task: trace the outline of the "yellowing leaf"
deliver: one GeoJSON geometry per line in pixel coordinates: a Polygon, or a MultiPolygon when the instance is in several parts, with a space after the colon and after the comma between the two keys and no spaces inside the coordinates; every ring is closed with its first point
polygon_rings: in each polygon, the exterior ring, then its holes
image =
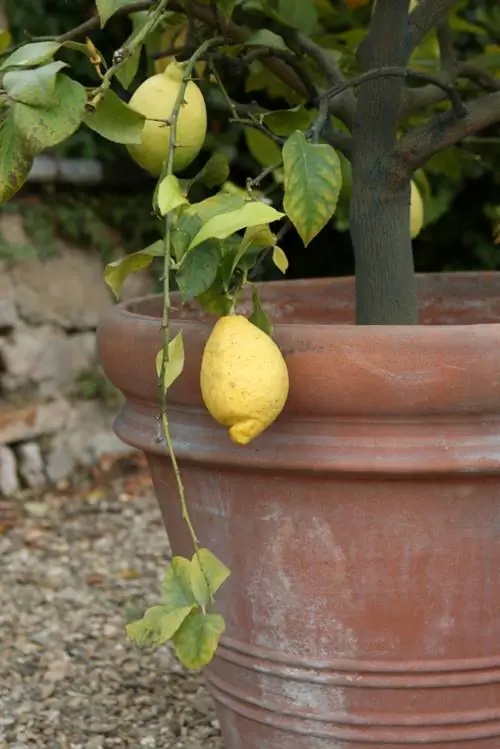
{"type": "Polygon", "coordinates": [[[342,182],[342,171],[339,156],[330,145],[309,143],[302,132],[296,131],[287,141],[283,148],[285,184],[284,206],[286,213],[294,225],[306,247],[326,225],[335,213],[342,182]]]}
{"type": "Polygon", "coordinates": [[[112,142],[123,144],[136,144],[140,143],[145,120],[144,116],[134,110],[121,100],[113,90],[107,90],[93,112],[86,112],[84,122],[88,127],[112,142]]]}
{"type": "Polygon", "coordinates": [[[199,605],[205,607],[210,603],[213,596],[230,575],[230,570],[221,562],[217,558],[214,554],[207,549],[200,549],[193,557],[191,561],[191,588],[199,605]]]}
{"type": "Polygon", "coordinates": [[[125,256],[108,264],[105,268],[104,273],[104,279],[116,298],[119,299],[122,288],[129,274],[133,272],[137,272],[148,267],[151,263],[154,257],[158,257],[163,255],[163,240],[159,240],[148,248],[125,256]]]}
{"type": "Polygon", "coordinates": [[[13,67],[29,67],[41,64],[51,59],[56,52],[60,49],[61,43],[54,41],[47,41],[45,42],[35,42],[26,44],[20,47],[16,50],[6,59],[0,65],[0,70],[6,70],[13,67]]]}
{"type": "Polygon", "coordinates": [[[170,611],[165,605],[156,605],[147,610],[142,619],[128,624],[126,628],[128,636],[139,646],[150,646],[157,647],[162,645],[171,640],[183,623],[193,610],[193,606],[180,607],[170,611]]]}
{"type": "Polygon", "coordinates": [[[161,182],[158,189],[157,201],[160,214],[164,216],[180,206],[188,203],[188,200],[182,192],[181,186],[178,179],[175,175],[171,174],[165,177],[161,182]]]}
{"type": "Polygon", "coordinates": [[[67,67],[67,64],[61,61],[55,61],[33,69],[16,69],[5,73],[3,81],[5,90],[11,99],[28,105],[45,107],[50,104],[55,93],[57,75],[62,68],[67,67]]]}
{"type": "Polygon", "coordinates": [[[275,246],[273,250],[273,261],[277,268],[284,274],[285,274],[289,266],[288,258],[284,252],[279,246],[275,246]]]}
{"type": "Polygon", "coordinates": [[[267,224],[282,219],[284,214],[269,206],[259,201],[249,201],[242,208],[220,215],[215,216],[205,223],[201,230],[195,237],[191,244],[190,250],[210,238],[225,239],[240,230],[248,227],[263,224],[267,224]]]}
{"type": "Polygon", "coordinates": [[[173,637],[173,643],[176,654],[181,663],[187,668],[193,670],[201,669],[212,660],[218,646],[220,637],[226,628],[223,618],[217,614],[204,614],[194,610],[185,620],[173,637]]]}
{"type": "MultiPolygon", "coordinates": [[[[163,381],[165,393],[169,388],[182,373],[184,366],[184,344],[182,331],[180,331],[173,339],[169,341],[168,348],[168,355],[163,381]]],[[[156,359],[156,367],[157,377],[160,378],[162,373],[163,353],[163,349],[158,352],[156,359]]]]}
{"type": "Polygon", "coordinates": [[[191,589],[191,561],[183,557],[173,557],[170,564],[166,570],[162,584],[162,603],[170,610],[172,610],[188,606],[192,606],[197,602],[191,589]]]}
{"type": "Polygon", "coordinates": [[[31,155],[27,150],[24,140],[15,125],[11,111],[8,111],[0,122],[0,204],[5,203],[22,187],[32,167],[33,159],[31,155]]]}

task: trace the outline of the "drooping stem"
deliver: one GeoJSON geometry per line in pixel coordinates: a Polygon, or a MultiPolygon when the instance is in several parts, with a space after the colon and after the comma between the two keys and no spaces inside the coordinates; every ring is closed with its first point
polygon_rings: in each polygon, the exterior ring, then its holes
{"type": "MultiPolygon", "coordinates": [[[[416,288],[410,232],[410,190],[409,177],[401,173],[400,163],[394,156],[397,139],[398,118],[404,90],[404,77],[379,77],[367,82],[359,90],[357,117],[353,135],[353,186],[350,221],[356,268],[356,319],[358,324],[381,325],[414,324],[418,323],[416,288]]],[[[362,72],[384,67],[388,65],[406,67],[408,59],[407,39],[409,32],[409,0],[378,0],[369,33],[359,50],[359,62],[362,72]]]]}
{"type": "MultiPolygon", "coordinates": [[[[181,506],[182,517],[187,527],[195,552],[199,552],[199,542],[189,513],[184,485],[173,445],[168,414],[167,391],[164,385],[169,359],[171,294],[170,283],[170,275],[172,263],[172,214],[168,213],[164,220],[164,243],[162,324],[163,338],[161,362],[159,378],[161,409],[161,426],[174,473],[181,506]]],[[[169,147],[158,184],[159,186],[165,177],[173,174],[175,157],[177,125],[180,112],[184,103],[187,86],[192,76],[193,70],[198,60],[212,47],[221,43],[222,39],[218,38],[209,40],[200,46],[185,65],[183,78],[180,83],[179,90],[169,119],[170,131],[169,147]]],[[[153,201],[156,206],[158,186],[153,201]]]]}

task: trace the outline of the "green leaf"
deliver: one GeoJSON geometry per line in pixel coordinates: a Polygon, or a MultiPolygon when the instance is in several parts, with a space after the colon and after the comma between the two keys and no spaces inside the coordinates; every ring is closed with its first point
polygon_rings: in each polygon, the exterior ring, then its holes
{"type": "Polygon", "coordinates": [[[282,37],[267,29],[262,28],[251,36],[246,43],[246,46],[261,46],[272,49],[281,50],[288,50],[288,48],[282,37]]]}
{"type": "Polygon", "coordinates": [[[257,288],[254,285],[252,292],[252,296],[253,312],[249,319],[254,325],[270,336],[272,335],[273,329],[272,325],[262,306],[257,288]]]}
{"type": "Polygon", "coordinates": [[[86,111],[84,119],[84,123],[91,129],[103,137],[113,142],[123,144],[137,144],[141,142],[141,136],[145,121],[145,117],[134,110],[121,100],[114,91],[108,89],[93,111],[86,111]]]}
{"type": "Polygon", "coordinates": [[[212,155],[207,163],[191,182],[190,186],[198,182],[201,182],[210,188],[217,187],[225,183],[228,178],[230,170],[227,158],[221,153],[217,153],[212,155]]]}
{"type": "Polygon", "coordinates": [[[278,211],[271,206],[259,201],[247,201],[241,208],[224,214],[215,216],[205,223],[202,228],[193,240],[190,247],[192,249],[210,238],[224,239],[242,229],[252,226],[264,224],[268,224],[283,218],[284,214],[278,211]]]}
{"type": "Polygon", "coordinates": [[[191,561],[182,557],[173,557],[170,564],[165,572],[164,578],[162,584],[162,603],[171,611],[179,608],[192,606],[196,604],[196,600],[191,589],[191,561]]]}
{"type": "Polygon", "coordinates": [[[274,141],[265,134],[254,128],[245,127],[245,137],[248,148],[253,158],[262,166],[266,168],[280,164],[282,159],[281,148],[274,141]]]}
{"type": "Polygon", "coordinates": [[[101,29],[105,25],[110,18],[122,7],[129,4],[129,0],[96,0],[96,4],[100,19],[101,23],[101,29]]]}
{"type": "Polygon", "coordinates": [[[32,167],[33,159],[27,150],[26,145],[15,125],[11,111],[8,111],[0,122],[0,204],[5,203],[22,187],[32,167]]]}
{"type": "Polygon", "coordinates": [[[219,242],[210,239],[196,245],[195,249],[190,249],[188,253],[185,257],[177,273],[176,277],[179,289],[184,300],[187,301],[202,294],[208,290],[214,282],[216,278],[221,256],[219,242]]]}
{"type": "Polygon", "coordinates": [[[201,549],[193,555],[191,562],[191,588],[199,605],[205,607],[212,601],[212,597],[227,579],[230,575],[230,570],[211,552],[207,549],[201,549]]]}
{"type": "Polygon", "coordinates": [[[197,215],[189,215],[186,211],[179,216],[177,223],[172,230],[172,247],[174,256],[177,262],[180,263],[188,251],[191,242],[203,225],[202,219],[197,215]]]}
{"type": "Polygon", "coordinates": [[[5,60],[0,64],[0,70],[6,70],[12,67],[30,67],[44,63],[52,58],[55,53],[60,49],[61,43],[54,41],[48,41],[44,42],[36,42],[26,44],[16,50],[5,60]]]}
{"type": "Polygon", "coordinates": [[[43,107],[49,105],[52,101],[54,96],[58,72],[68,65],[61,61],[55,61],[34,69],[20,70],[14,70],[7,72],[4,76],[4,87],[11,99],[32,106],[39,106],[43,107]]]}
{"type": "Polygon", "coordinates": [[[301,0],[278,0],[277,10],[277,14],[286,24],[307,34],[313,31],[318,21],[318,17],[316,9],[313,2],[301,0]]]}
{"type": "Polygon", "coordinates": [[[218,646],[219,640],[225,629],[224,619],[219,614],[204,614],[194,610],[185,620],[173,638],[173,643],[177,657],[184,666],[191,670],[199,670],[211,662],[218,646]]]}
{"type": "Polygon", "coordinates": [[[127,633],[131,640],[139,647],[149,646],[156,647],[160,646],[172,639],[172,638],[192,611],[195,606],[180,607],[170,611],[165,605],[156,605],[147,610],[142,619],[131,623],[126,626],[127,633]]]}
{"type": "Polygon", "coordinates": [[[302,132],[295,132],[287,141],[283,148],[285,184],[284,209],[307,247],[314,238],[334,215],[341,188],[342,172],[339,156],[331,146],[326,144],[312,144],[307,142],[302,132]]]}
{"type": "Polygon", "coordinates": [[[279,247],[275,246],[273,250],[273,261],[276,267],[284,274],[285,274],[289,266],[289,262],[287,257],[283,250],[279,247]]]}
{"type": "Polygon", "coordinates": [[[127,278],[131,273],[140,271],[148,267],[151,263],[154,257],[159,257],[163,256],[164,250],[164,244],[163,240],[159,240],[146,249],[130,254],[111,262],[105,267],[104,274],[104,279],[116,298],[119,299],[122,288],[127,278]]]}
{"type": "Polygon", "coordinates": [[[139,67],[142,47],[140,46],[135,48],[131,55],[126,60],[118,69],[116,73],[116,76],[123,88],[127,90],[135,78],[139,67]]]}
{"type": "Polygon", "coordinates": [[[230,19],[238,0],[217,0],[217,7],[220,12],[228,19],[230,19]]]}
{"type": "Polygon", "coordinates": [[[238,266],[244,270],[249,270],[254,266],[257,259],[262,251],[273,246],[276,241],[276,235],[272,233],[268,224],[249,227],[245,232],[238,249],[234,256],[230,276],[238,266]]]}
{"type": "Polygon", "coordinates": [[[297,130],[306,131],[313,122],[315,115],[314,111],[308,111],[302,105],[288,110],[276,110],[263,116],[264,123],[278,136],[288,136],[297,130]]]}
{"type": "MultiPolygon", "coordinates": [[[[164,391],[167,392],[170,387],[180,376],[184,368],[185,359],[183,335],[181,330],[168,344],[168,356],[163,381],[164,391]]],[[[158,352],[156,359],[156,367],[157,377],[160,378],[162,373],[163,349],[158,352]]]]}
{"type": "Polygon", "coordinates": [[[231,299],[229,298],[220,278],[217,278],[216,280],[208,290],[202,294],[196,297],[196,301],[210,314],[221,316],[228,315],[231,309],[232,303],[231,299]]]}
{"type": "Polygon", "coordinates": [[[65,140],[76,131],[84,118],[86,97],[84,86],[64,75],[59,75],[57,78],[53,98],[53,102],[50,107],[33,107],[17,102],[13,104],[12,109],[15,123],[27,144],[30,152],[34,155],[65,140]]]}
{"type": "Polygon", "coordinates": [[[8,49],[11,44],[12,40],[11,35],[8,30],[4,29],[0,29],[0,55],[4,53],[8,49]]]}
{"type": "Polygon", "coordinates": [[[164,216],[180,206],[188,203],[187,197],[183,194],[179,180],[175,175],[171,174],[165,177],[161,182],[158,189],[157,199],[158,209],[161,215],[164,216]]]}
{"type": "Polygon", "coordinates": [[[196,215],[200,217],[204,224],[216,216],[223,213],[228,213],[244,206],[247,201],[246,196],[242,196],[231,194],[221,191],[215,195],[200,202],[192,205],[186,210],[185,215],[196,215]]]}

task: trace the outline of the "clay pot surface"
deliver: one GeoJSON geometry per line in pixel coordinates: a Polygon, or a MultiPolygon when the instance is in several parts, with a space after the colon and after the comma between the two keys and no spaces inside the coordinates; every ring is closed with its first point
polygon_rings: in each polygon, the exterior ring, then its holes
{"type": "MultiPolygon", "coordinates": [[[[266,433],[246,447],[236,446],[206,412],[201,401],[199,374],[202,350],[213,323],[194,305],[182,306],[176,297],[172,334],[183,328],[187,368],[170,392],[170,418],[192,517],[201,541],[233,570],[216,599],[228,625],[216,658],[205,674],[215,700],[227,749],[401,749],[409,747],[496,749],[500,748],[500,273],[436,275],[418,277],[422,326],[353,326],[353,279],[268,283],[261,287],[261,298],[275,325],[275,337],[286,358],[290,374],[290,397],[284,413],[266,433]]],[[[115,425],[118,436],[146,452],[173,551],[188,556],[193,553],[182,520],[170,464],[159,436],[155,356],[161,345],[160,298],[150,297],[114,307],[99,328],[99,350],[106,374],[126,396],[126,404],[115,425]]]]}

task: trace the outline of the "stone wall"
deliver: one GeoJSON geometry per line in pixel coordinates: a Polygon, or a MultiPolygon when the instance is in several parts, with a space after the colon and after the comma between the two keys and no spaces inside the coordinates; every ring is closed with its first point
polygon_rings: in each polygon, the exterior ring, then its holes
{"type": "MultiPolygon", "coordinates": [[[[111,427],[117,405],[107,406],[102,399],[83,399],[79,381],[82,375],[104,379],[97,362],[95,331],[99,317],[113,302],[102,277],[102,265],[99,257],[88,250],[61,243],[57,255],[46,261],[31,259],[8,264],[0,260],[0,496],[12,496],[22,487],[37,488],[69,478],[78,466],[91,465],[107,454],[126,454],[130,450],[114,436],[111,427]]],[[[8,212],[0,215],[0,237],[2,242],[21,245],[29,244],[20,215],[8,212]]],[[[145,273],[128,279],[124,294],[125,298],[151,292],[151,282],[145,273]]]]}

